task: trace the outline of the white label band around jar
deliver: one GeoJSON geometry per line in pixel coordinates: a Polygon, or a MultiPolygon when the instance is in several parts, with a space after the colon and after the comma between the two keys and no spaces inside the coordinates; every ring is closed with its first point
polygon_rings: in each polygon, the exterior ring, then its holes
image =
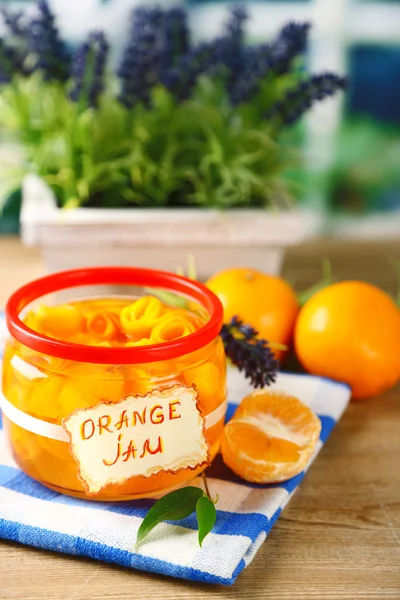
{"type": "MultiPolygon", "coordinates": [[[[102,400],[96,406],[76,410],[62,421],[62,426],[48,423],[30,416],[11,405],[3,396],[0,402],[2,410],[14,423],[34,433],[69,443],[69,449],[78,466],[78,475],[88,496],[99,493],[103,488],[111,484],[122,484],[136,476],[148,478],[161,472],[174,474],[182,470],[195,470],[210,465],[210,448],[205,434],[206,420],[201,413],[196,387],[179,385],[159,390],[154,390],[143,396],[130,395],[116,403],[102,400]]],[[[223,418],[224,413],[220,407],[209,416],[207,426],[223,418]]]]}
{"type": "MultiPolygon", "coordinates": [[[[2,393],[0,393],[0,409],[8,419],[16,425],[32,433],[54,440],[69,443],[70,441],[69,435],[61,425],[53,424],[29,415],[17,408],[8,401],[2,393]]],[[[208,429],[214,426],[224,417],[227,406],[227,402],[223,402],[212,412],[205,417],[205,428],[208,429]]]]}

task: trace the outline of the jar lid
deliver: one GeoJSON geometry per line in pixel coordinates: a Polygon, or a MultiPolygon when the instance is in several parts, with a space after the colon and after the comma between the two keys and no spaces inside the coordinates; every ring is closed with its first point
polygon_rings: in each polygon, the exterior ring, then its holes
{"type": "Polygon", "coordinates": [[[100,364],[134,364],[163,361],[185,355],[200,349],[212,341],[218,336],[222,326],[223,310],[221,303],[214,293],[199,282],[171,273],[158,270],[124,267],[94,267],[59,272],[35,280],[19,288],[8,300],[5,311],[7,327],[11,335],[23,345],[43,354],[73,361],[100,364]],[[52,292],[84,286],[108,284],[138,286],[162,289],[179,294],[191,300],[196,301],[207,310],[210,318],[205,325],[195,332],[176,340],[158,344],[134,347],[102,347],[71,343],[46,336],[29,328],[19,317],[22,310],[33,301],[52,292]]]}

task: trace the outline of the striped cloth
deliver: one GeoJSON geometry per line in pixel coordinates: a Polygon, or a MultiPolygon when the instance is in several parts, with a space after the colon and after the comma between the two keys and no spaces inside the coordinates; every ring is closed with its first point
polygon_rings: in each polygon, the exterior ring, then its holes
{"type": "MultiPolygon", "coordinates": [[[[71,498],[47,489],[24,474],[17,466],[7,448],[0,417],[0,537],[32,546],[118,564],[123,566],[195,581],[229,585],[252,560],[286,504],[304,477],[303,473],[284,483],[277,485],[252,485],[241,480],[225,467],[219,455],[208,471],[209,488],[212,496],[218,495],[216,526],[200,548],[197,543],[196,521],[194,515],[177,523],[163,523],[156,527],[137,553],[133,551],[138,529],[152,501],[146,500],[116,503],[99,503],[71,498]]],[[[314,377],[282,373],[272,388],[295,395],[309,405],[320,417],[322,424],[321,436],[315,454],[320,450],[345,409],[351,395],[346,385],[314,377]]],[[[229,372],[229,419],[239,401],[249,390],[248,384],[237,371],[229,372]]]]}

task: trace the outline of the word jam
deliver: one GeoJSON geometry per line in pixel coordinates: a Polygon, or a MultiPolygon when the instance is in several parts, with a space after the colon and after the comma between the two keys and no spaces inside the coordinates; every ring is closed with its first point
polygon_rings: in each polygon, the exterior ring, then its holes
{"type": "Polygon", "coordinates": [[[150,424],[156,426],[168,421],[172,421],[181,418],[180,408],[181,402],[178,400],[173,400],[164,406],[160,404],[156,404],[150,407],[145,406],[141,411],[133,410],[134,411],[123,410],[115,420],[111,414],[102,414],[95,420],[91,418],[84,420],[80,427],[80,436],[82,441],[90,440],[94,436],[100,436],[119,432],[117,439],[117,446],[115,455],[110,458],[103,458],[103,465],[110,467],[115,465],[119,462],[126,462],[130,460],[142,459],[148,455],[162,454],[164,451],[164,440],[160,435],[153,438],[148,437],[138,445],[131,438],[129,442],[124,448],[124,430],[139,426],[145,426],[150,424]]]}

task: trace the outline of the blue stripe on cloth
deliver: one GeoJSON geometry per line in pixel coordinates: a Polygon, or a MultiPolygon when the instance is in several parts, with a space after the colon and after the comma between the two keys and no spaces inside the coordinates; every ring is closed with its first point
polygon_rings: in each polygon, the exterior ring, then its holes
{"type": "MultiPolygon", "coordinates": [[[[47,488],[29,477],[22,472],[16,469],[12,469],[14,471],[14,476],[10,477],[7,481],[1,483],[2,487],[36,498],[44,500],[51,500],[60,495],[59,493],[47,488]]],[[[0,480],[3,469],[11,469],[9,467],[0,466],[0,480]]]]}
{"type": "Polygon", "coordinates": [[[0,486],[6,486],[10,480],[14,479],[18,474],[21,474],[21,471],[12,467],[0,464],[0,486]]]}
{"type": "Polygon", "coordinates": [[[110,563],[115,563],[126,567],[130,567],[149,572],[162,573],[168,576],[209,583],[228,585],[234,583],[236,577],[224,578],[190,567],[180,566],[151,557],[133,554],[129,551],[123,550],[82,538],[49,530],[0,519],[0,533],[2,538],[48,550],[58,551],[65,554],[80,555],[110,563]]]}
{"type": "MultiPolygon", "coordinates": [[[[279,508],[269,520],[268,519],[267,525],[263,531],[265,531],[266,535],[268,535],[275,523],[279,517],[283,509],[279,508]]],[[[243,569],[247,566],[246,562],[242,559],[237,566],[235,570],[232,575],[232,578],[233,582],[234,582],[243,569]]],[[[248,515],[252,517],[254,515],[248,515]]]]}
{"type": "Polygon", "coordinates": [[[228,422],[232,417],[234,413],[237,408],[237,405],[235,404],[229,403],[227,407],[227,409],[225,418],[225,422],[228,422]]]}
{"type": "Polygon", "coordinates": [[[234,583],[235,581],[238,576],[246,566],[247,566],[245,561],[242,558],[238,565],[234,572],[233,571],[232,578],[232,579],[234,583]]]}
{"type": "Polygon", "coordinates": [[[320,440],[325,444],[328,438],[335,426],[337,422],[332,418],[328,416],[322,415],[318,415],[319,418],[321,422],[321,427],[320,440]]]}

